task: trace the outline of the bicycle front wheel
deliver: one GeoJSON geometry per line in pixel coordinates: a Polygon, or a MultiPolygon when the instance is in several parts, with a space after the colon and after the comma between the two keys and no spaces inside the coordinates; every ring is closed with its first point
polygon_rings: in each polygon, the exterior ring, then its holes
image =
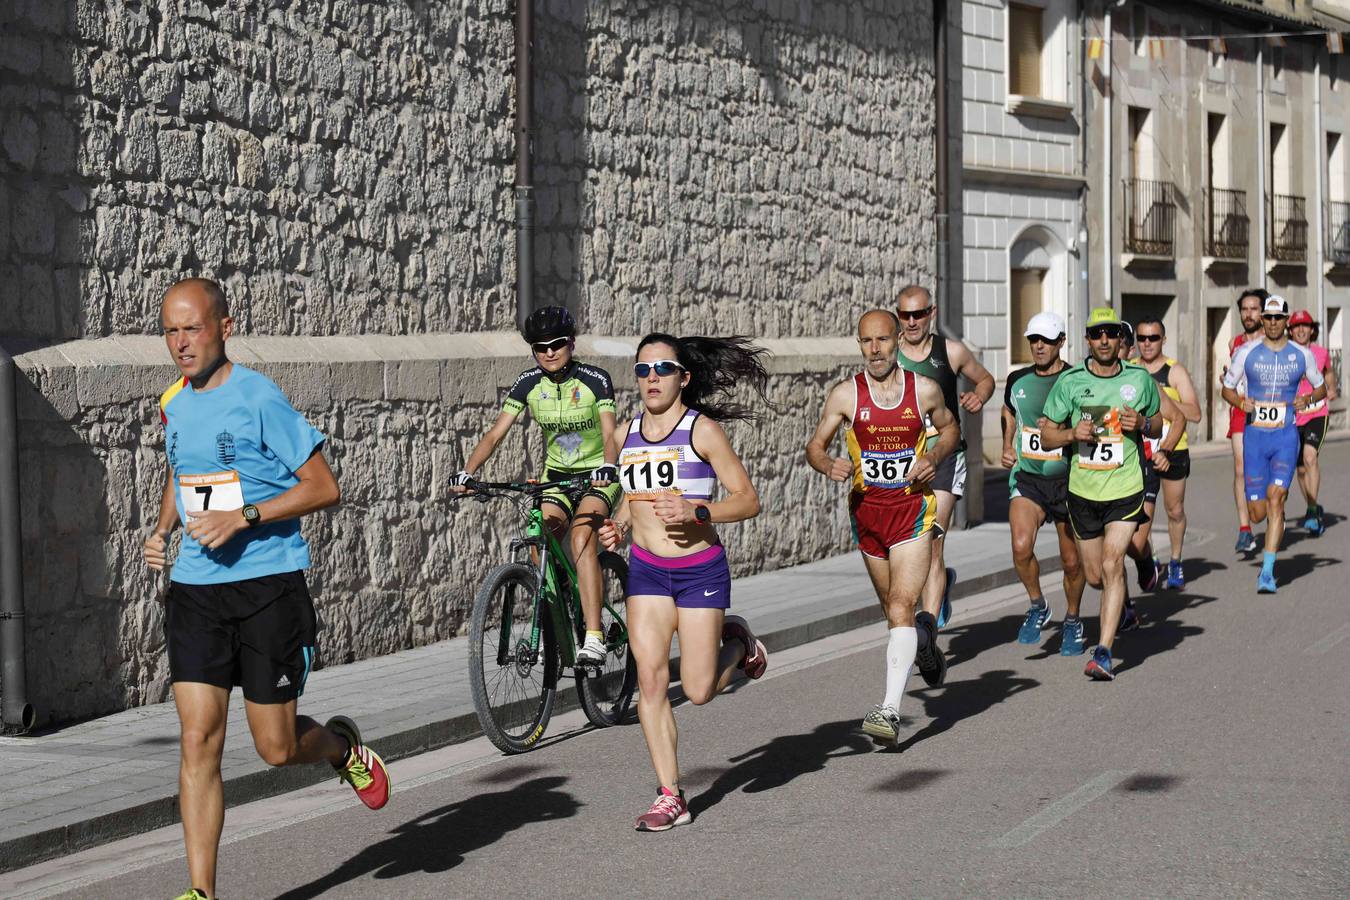
{"type": "Polygon", "coordinates": [[[551,714],[560,672],[557,644],[547,609],[538,599],[536,571],[521,563],[508,563],[493,570],[483,582],[475,599],[470,625],[469,672],[474,707],[484,733],[496,747],[509,755],[531,750],[543,734],[551,714]],[[540,605],[540,646],[536,653],[531,646],[531,631],[536,603],[540,605]]]}
{"type": "Polygon", "coordinates": [[[628,712],[637,682],[636,666],[629,644],[625,621],[627,564],[619,555],[607,551],[600,554],[604,604],[600,613],[608,651],[604,666],[589,672],[579,669],[576,673],[578,696],[588,720],[599,728],[618,724],[628,712]],[[611,607],[618,615],[611,613],[611,607]]]}

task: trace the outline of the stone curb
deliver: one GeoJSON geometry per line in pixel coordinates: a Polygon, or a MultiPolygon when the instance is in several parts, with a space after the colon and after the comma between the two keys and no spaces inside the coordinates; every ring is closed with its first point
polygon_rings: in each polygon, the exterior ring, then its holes
{"type": "MultiPolygon", "coordinates": [[[[179,822],[176,793],[157,797],[74,824],[40,830],[0,843],[0,872],[7,872],[179,822]]],[[[388,763],[482,736],[476,716],[472,712],[427,722],[372,739],[370,743],[388,763]]],[[[265,769],[225,779],[226,808],[282,794],[326,781],[335,777],[318,766],[265,769]]],[[[784,650],[880,621],[882,612],[875,604],[823,615],[808,621],[757,634],[774,650],[784,650]]],[[[956,583],[950,599],[956,601],[1016,582],[1016,571],[1010,567],[956,583]]],[[[577,706],[575,686],[559,689],[554,706],[554,715],[577,706]]],[[[1043,574],[1060,569],[1058,556],[1041,560],[1043,574]]],[[[678,664],[678,655],[672,659],[672,676],[678,664]]]]}

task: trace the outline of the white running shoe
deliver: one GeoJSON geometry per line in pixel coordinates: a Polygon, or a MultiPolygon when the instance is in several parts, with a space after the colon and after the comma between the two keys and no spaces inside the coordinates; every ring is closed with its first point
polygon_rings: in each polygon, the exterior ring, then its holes
{"type": "Polygon", "coordinates": [[[607,649],[604,641],[592,635],[588,635],[585,640],[577,655],[577,664],[584,666],[602,666],[607,658],[607,649]]]}

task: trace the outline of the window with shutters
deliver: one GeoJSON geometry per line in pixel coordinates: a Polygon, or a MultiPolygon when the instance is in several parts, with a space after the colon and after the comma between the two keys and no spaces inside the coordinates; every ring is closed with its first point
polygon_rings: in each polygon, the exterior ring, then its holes
{"type": "Polygon", "coordinates": [[[1029,345],[1023,336],[1029,320],[1043,309],[1042,289],[1046,270],[1039,268],[1015,268],[1010,271],[1010,354],[1012,364],[1028,364],[1032,362],[1029,345]]]}
{"type": "Polygon", "coordinates": [[[1042,58],[1044,46],[1043,31],[1043,10],[1037,7],[1011,2],[1008,7],[1008,93],[1017,95],[1035,97],[1042,97],[1042,58]]]}

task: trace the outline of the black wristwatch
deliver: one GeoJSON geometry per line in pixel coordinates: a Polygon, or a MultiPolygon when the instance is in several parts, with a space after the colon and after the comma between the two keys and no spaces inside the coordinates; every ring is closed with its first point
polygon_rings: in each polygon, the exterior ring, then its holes
{"type": "Polygon", "coordinates": [[[702,505],[697,505],[695,508],[694,516],[697,523],[705,525],[711,523],[711,513],[709,507],[702,505]]]}
{"type": "Polygon", "coordinates": [[[257,506],[253,504],[245,504],[241,510],[244,518],[249,527],[254,527],[261,523],[261,519],[260,511],[257,506]]]}

